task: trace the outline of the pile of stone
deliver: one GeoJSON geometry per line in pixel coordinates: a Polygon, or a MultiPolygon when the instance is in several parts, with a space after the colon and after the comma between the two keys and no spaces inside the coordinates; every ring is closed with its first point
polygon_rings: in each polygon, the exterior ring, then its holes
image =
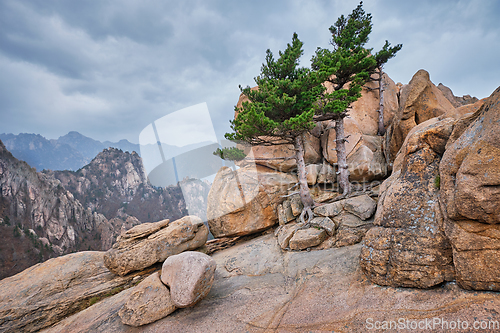
{"type": "Polygon", "coordinates": [[[180,254],[171,256],[165,261],[162,267],[161,274],[157,272],[151,275],[141,282],[134,290],[118,313],[124,324],[132,326],[139,326],[151,323],[165,317],[173,312],[178,308],[184,308],[193,306],[203,299],[209,292],[213,283],[216,264],[214,260],[209,256],[200,252],[187,251],[180,254]]]}
{"type": "Polygon", "coordinates": [[[187,216],[173,222],[166,220],[154,223],[143,223],[121,234],[112,248],[104,254],[104,264],[112,272],[118,275],[123,276],[132,271],[141,270],[158,262],[164,261],[161,272],[154,273],[137,285],[128,300],[120,310],[119,315],[124,324],[132,326],[141,326],[158,320],[168,315],[177,309],[193,306],[207,295],[213,283],[216,266],[215,261],[209,256],[200,252],[186,251],[198,248],[206,243],[208,235],[208,229],[204,224],[201,219],[195,216],[187,216]]]}
{"type": "Polygon", "coordinates": [[[275,234],[278,238],[278,242],[281,248],[287,250],[304,250],[319,246],[320,249],[352,245],[360,242],[365,234],[373,225],[373,216],[375,212],[377,204],[372,198],[365,194],[358,196],[320,205],[314,209],[314,213],[315,217],[310,221],[308,228],[304,228],[298,219],[302,208],[300,202],[300,198],[296,197],[286,200],[278,207],[278,211],[280,227],[276,229],[275,234]]]}

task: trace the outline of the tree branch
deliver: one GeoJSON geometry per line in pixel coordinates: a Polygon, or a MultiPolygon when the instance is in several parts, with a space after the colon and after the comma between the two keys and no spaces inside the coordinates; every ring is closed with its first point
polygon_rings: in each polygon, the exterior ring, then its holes
{"type": "Polygon", "coordinates": [[[340,113],[342,114],[336,113],[327,113],[329,114],[325,114],[316,116],[313,117],[313,121],[317,122],[320,121],[333,120],[337,120],[339,119],[347,116],[347,113],[340,113]]]}

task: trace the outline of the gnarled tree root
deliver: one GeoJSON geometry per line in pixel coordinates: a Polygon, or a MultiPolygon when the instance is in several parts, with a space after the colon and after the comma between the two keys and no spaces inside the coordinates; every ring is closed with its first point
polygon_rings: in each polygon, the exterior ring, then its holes
{"type": "Polygon", "coordinates": [[[310,228],[309,227],[311,226],[310,223],[314,216],[311,206],[307,206],[303,208],[301,213],[299,217],[300,219],[299,227],[297,230],[310,228]],[[305,221],[305,217],[307,213],[307,221],[305,221]]]}

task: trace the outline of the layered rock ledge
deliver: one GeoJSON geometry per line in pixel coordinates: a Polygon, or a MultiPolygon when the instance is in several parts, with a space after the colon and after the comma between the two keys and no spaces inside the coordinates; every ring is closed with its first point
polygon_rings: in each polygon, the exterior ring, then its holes
{"type": "MultiPolygon", "coordinates": [[[[498,318],[497,310],[500,306],[500,299],[496,293],[486,292],[469,292],[461,289],[454,283],[447,283],[430,290],[403,288],[381,287],[371,283],[364,275],[359,265],[360,244],[348,247],[309,252],[293,252],[281,251],[273,234],[269,234],[224,250],[213,255],[218,267],[211,292],[197,306],[178,310],[164,318],[140,328],[140,332],[194,332],[266,332],[270,331],[301,332],[315,331],[336,332],[367,332],[369,322],[397,321],[401,318],[410,321],[431,320],[436,317],[443,321],[468,321],[471,326],[474,321],[498,318]]],[[[43,332],[110,332],[137,332],[138,328],[123,325],[117,313],[136,288],[131,288],[102,301],[87,309],[64,320],[43,332]]],[[[435,332],[446,332],[437,328],[435,332]]]]}

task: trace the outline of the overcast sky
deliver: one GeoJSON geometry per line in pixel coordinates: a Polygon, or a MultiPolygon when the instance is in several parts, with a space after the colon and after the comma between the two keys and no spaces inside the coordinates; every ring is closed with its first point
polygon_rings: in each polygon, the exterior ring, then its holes
{"type": "MultiPolygon", "coordinates": [[[[166,0],[50,1],[0,0],[0,133],[38,133],[52,140],[73,130],[101,141],[127,139],[138,144],[140,132],[153,121],[175,111],[206,101],[218,137],[229,130],[229,122],[240,93],[238,85],[253,86],[268,47],[276,54],[290,42],[293,32],[297,32],[304,45],[305,53],[300,64],[307,67],[316,47],[327,47],[330,37],[328,29],[341,14],[349,14],[359,2],[350,0],[258,1],[166,0]]],[[[441,82],[452,89],[456,96],[467,94],[481,98],[489,96],[500,84],[500,67],[497,62],[500,51],[500,0],[435,0],[427,1],[365,0],[364,9],[373,14],[373,29],[368,46],[378,50],[387,38],[392,44],[403,43],[403,49],[384,68],[395,82],[408,83],[415,72],[422,68],[428,70],[435,85],[441,82]]]]}

